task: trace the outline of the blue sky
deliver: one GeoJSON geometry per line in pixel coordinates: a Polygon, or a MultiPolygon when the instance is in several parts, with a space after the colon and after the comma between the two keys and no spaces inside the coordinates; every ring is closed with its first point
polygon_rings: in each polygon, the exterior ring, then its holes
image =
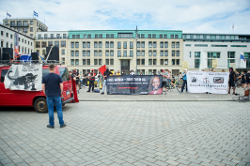
{"type": "Polygon", "coordinates": [[[128,0],[124,1],[116,0],[70,0],[17,0],[0,0],[0,23],[6,16],[6,12],[12,15],[12,18],[33,17],[32,13],[34,9],[39,15],[38,19],[46,24],[50,31],[84,30],[114,30],[135,29],[136,25],[142,30],[181,30],[185,33],[233,33],[232,24],[234,24],[234,34],[250,34],[250,1],[248,0],[192,0],[180,0],[176,1],[170,0],[128,0]]]}

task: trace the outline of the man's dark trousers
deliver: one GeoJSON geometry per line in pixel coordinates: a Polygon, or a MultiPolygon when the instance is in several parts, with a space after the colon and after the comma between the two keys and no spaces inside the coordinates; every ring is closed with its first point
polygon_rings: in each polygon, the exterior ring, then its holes
{"type": "Polygon", "coordinates": [[[92,93],[94,90],[94,80],[89,80],[89,90],[88,90],[89,92],[92,86],[92,93]]]}

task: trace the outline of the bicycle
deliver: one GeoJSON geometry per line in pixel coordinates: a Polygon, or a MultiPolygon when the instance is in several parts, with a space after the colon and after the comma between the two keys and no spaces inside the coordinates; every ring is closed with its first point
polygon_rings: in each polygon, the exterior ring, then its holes
{"type": "MultiPolygon", "coordinates": [[[[182,79],[180,80],[176,80],[175,86],[178,92],[181,92],[182,85],[183,83],[182,79]]],[[[186,86],[186,85],[185,84],[185,86],[186,86]]],[[[185,88],[185,87],[184,86],[184,88],[185,88]]]]}

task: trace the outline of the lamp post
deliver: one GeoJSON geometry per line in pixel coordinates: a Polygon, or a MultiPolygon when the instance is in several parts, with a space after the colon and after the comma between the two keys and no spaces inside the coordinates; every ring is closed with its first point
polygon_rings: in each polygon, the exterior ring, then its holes
{"type": "Polygon", "coordinates": [[[136,55],[135,53],[136,59],[136,64],[135,75],[137,75],[137,42],[138,38],[137,31],[137,25],[136,27],[136,34],[135,38],[136,42],[136,55]]]}

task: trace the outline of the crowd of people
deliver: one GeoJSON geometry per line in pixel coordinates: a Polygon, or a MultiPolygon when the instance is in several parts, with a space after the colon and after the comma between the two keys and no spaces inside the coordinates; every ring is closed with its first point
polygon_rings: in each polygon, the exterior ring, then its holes
{"type": "MultiPolygon", "coordinates": [[[[100,92],[102,94],[106,93],[105,92],[105,88],[108,76],[121,75],[126,75],[125,71],[120,72],[119,70],[116,72],[111,71],[107,68],[103,75],[99,72],[96,70],[92,69],[90,73],[81,75],[80,77],[79,71],[75,70],[74,71],[70,71],[70,73],[75,80],[76,81],[76,85],[77,93],[79,93],[79,92],[82,87],[83,86],[87,86],[87,82],[89,87],[88,88],[87,92],[94,92],[95,82],[97,83],[97,88],[101,84],[102,91],[101,92],[97,90],[96,92],[100,92]]],[[[177,73],[179,74],[171,74],[171,71],[163,69],[158,74],[154,73],[151,74],[154,75],[162,75],[162,89],[161,93],[164,92],[166,93],[168,90],[168,86],[175,86],[176,80],[182,82],[181,91],[180,93],[181,95],[186,87],[186,93],[188,93],[187,82],[187,76],[186,75],[188,70],[186,69],[182,72],[177,73]]],[[[234,71],[233,68],[229,68],[229,80],[228,85],[229,89],[228,90],[228,94],[230,94],[231,90],[232,89],[233,89],[233,93],[231,94],[235,94],[235,87],[239,87],[241,86],[244,90],[248,88],[249,90],[250,82],[250,70],[248,70],[248,72],[241,71],[241,73],[237,72],[239,71],[234,71]]],[[[129,75],[135,75],[135,73],[132,69],[129,73],[129,75]]],[[[215,69],[209,69],[208,72],[216,72],[215,69]]],[[[142,71],[141,71],[139,75],[144,75],[142,71]]],[[[221,72],[226,72],[223,68],[221,72]]]]}

